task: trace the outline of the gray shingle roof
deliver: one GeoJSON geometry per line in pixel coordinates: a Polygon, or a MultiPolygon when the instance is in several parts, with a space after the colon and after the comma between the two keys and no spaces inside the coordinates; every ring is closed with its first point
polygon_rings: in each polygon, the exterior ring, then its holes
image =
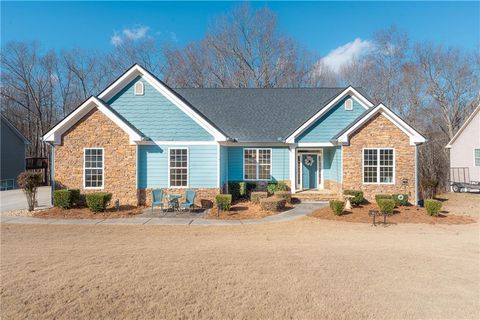
{"type": "Polygon", "coordinates": [[[290,88],[256,89],[237,88],[221,89],[212,88],[198,89],[179,89],[174,90],[214,124],[231,138],[247,142],[269,142],[283,140],[343,91],[346,88],[290,88]]]}

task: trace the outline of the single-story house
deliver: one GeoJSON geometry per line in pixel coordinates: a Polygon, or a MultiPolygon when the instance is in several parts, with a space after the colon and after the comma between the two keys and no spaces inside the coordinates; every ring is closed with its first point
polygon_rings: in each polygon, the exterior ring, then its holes
{"type": "Polygon", "coordinates": [[[0,174],[0,189],[5,190],[12,189],[17,187],[16,179],[21,172],[25,171],[26,167],[26,150],[27,146],[31,142],[3,115],[1,115],[1,157],[0,161],[1,165],[0,174]]]}
{"type": "Polygon", "coordinates": [[[480,182],[480,104],[474,110],[447,145],[446,148],[450,150],[450,180],[453,182],[462,182],[469,183],[472,181],[480,182]]]}
{"type": "Polygon", "coordinates": [[[264,89],[234,88],[173,89],[139,65],[134,65],[97,96],[90,97],[44,135],[43,139],[54,147],[52,172],[57,187],[79,188],[85,192],[101,190],[111,192],[121,203],[134,205],[148,203],[151,188],[164,188],[168,192],[182,192],[186,189],[197,189],[198,199],[211,199],[220,192],[225,192],[229,181],[248,181],[260,184],[273,181],[284,181],[294,193],[316,192],[320,195],[337,195],[346,189],[363,190],[367,199],[372,199],[376,193],[408,193],[412,202],[418,200],[417,158],[417,146],[426,141],[423,136],[383,104],[375,105],[357,88],[268,88],[264,89]]]}

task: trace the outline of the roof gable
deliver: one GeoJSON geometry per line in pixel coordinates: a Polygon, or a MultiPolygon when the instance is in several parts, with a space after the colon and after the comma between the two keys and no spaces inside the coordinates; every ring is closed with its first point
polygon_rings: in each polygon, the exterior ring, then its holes
{"type": "Polygon", "coordinates": [[[5,116],[1,115],[1,117],[2,125],[6,125],[17,137],[25,143],[23,144],[30,144],[30,141],[13,125],[5,116]]]}
{"type": "Polygon", "coordinates": [[[457,132],[454,136],[448,143],[446,146],[446,148],[450,148],[453,146],[452,145],[462,133],[465,129],[465,128],[469,126],[472,121],[479,112],[480,110],[480,103],[474,110],[457,132]]]}
{"type": "Polygon", "coordinates": [[[115,123],[129,135],[130,141],[132,144],[142,140],[142,134],[135,128],[124,118],[114,110],[106,105],[96,97],[91,97],[83,103],[66,117],[58,123],[43,136],[42,141],[51,142],[55,144],[60,144],[62,135],[70,128],[79,121],[89,112],[95,107],[115,123]]]}
{"type": "Polygon", "coordinates": [[[227,136],[220,130],[207,118],[192,105],[163,82],[148,71],[139,65],[135,64],[121,76],[97,96],[104,101],[108,101],[114,97],[119,92],[132,82],[132,80],[139,76],[141,76],[145,81],[159,92],[174,105],[180,109],[208,132],[218,141],[223,141],[227,139],[227,136]]]}

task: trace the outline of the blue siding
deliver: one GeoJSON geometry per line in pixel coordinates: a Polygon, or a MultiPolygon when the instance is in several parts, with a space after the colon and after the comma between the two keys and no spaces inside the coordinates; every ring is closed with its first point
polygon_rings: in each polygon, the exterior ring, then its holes
{"type": "Polygon", "coordinates": [[[323,168],[324,180],[332,180],[338,182],[342,181],[341,161],[342,155],[342,150],[340,146],[336,147],[331,147],[323,148],[323,168]]]}
{"type": "Polygon", "coordinates": [[[189,187],[194,188],[212,188],[217,187],[217,145],[200,145],[178,146],[140,145],[138,148],[138,182],[139,188],[164,188],[168,187],[168,148],[178,148],[187,147],[189,151],[189,187]]]}
{"type": "MultiPolygon", "coordinates": [[[[286,147],[258,147],[260,148],[272,148],[272,180],[277,181],[285,180],[289,180],[289,149],[286,147]]],[[[228,181],[243,181],[243,150],[250,147],[232,147],[228,147],[228,181]]],[[[252,147],[250,148],[258,148],[256,147],[252,147]]]]}
{"type": "Polygon", "coordinates": [[[134,126],[151,139],[155,141],[210,141],[214,140],[213,136],[209,133],[148,83],[144,80],[144,95],[134,95],[133,85],[142,77],[137,77],[110,100],[108,104],[118,112],[134,126]]]}
{"type": "Polygon", "coordinates": [[[365,111],[365,108],[360,105],[354,98],[353,100],[353,111],[345,111],[344,104],[349,97],[347,96],[319,119],[297,138],[297,142],[330,142],[333,136],[334,136],[348,125],[365,111]]]}

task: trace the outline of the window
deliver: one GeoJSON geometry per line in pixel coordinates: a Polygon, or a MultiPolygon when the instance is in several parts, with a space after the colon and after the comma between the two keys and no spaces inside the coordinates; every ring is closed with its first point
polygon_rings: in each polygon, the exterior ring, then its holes
{"type": "Polygon", "coordinates": [[[139,81],[135,83],[134,88],[134,94],[137,95],[144,95],[144,85],[142,81],[139,81]]]}
{"type": "Polygon", "coordinates": [[[345,110],[350,111],[354,110],[353,109],[353,100],[350,98],[346,100],[345,103],[345,110]]]}
{"type": "Polygon", "coordinates": [[[394,183],[394,149],[369,149],[363,149],[363,183],[391,184],[394,183]]]}
{"type": "Polygon", "coordinates": [[[103,188],[104,177],[103,172],[104,174],[103,152],[103,148],[86,148],[84,151],[84,188],[103,188]]]}
{"type": "Polygon", "coordinates": [[[271,180],[271,149],[244,149],[244,180],[271,180]]]}
{"type": "Polygon", "coordinates": [[[474,165],[476,166],[480,166],[480,149],[474,149],[474,165]]]}
{"type": "Polygon", "coordinates": [[[177,149],[169,149],[169,183],[170,187],[188,187],[188,149],[184,148],[179,148],[177,149]]]}

